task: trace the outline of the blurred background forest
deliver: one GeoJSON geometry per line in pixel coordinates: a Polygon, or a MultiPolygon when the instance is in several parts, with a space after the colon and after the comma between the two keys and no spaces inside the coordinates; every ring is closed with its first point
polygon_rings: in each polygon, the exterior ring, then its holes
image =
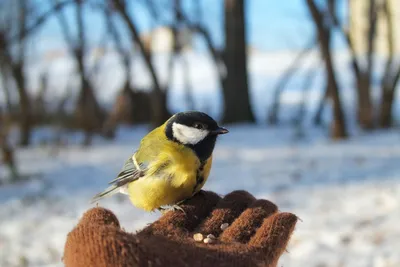
{"type": "MultiPolygon", "coordinates": [[[[12,234],[0,233],[0,247],[4,252],[3,266],[40,266],[57,261],[61,253],[65,234],[85,207],[75,200],[72,205],[65,192],[86,186],[80,202],[84,202],[117,172],[122,159],[134,151],[141,137],[149,130],[163,123],[170,115],[180,111],[196,109],[210,114],[231,130],[232,138],[224,136],[220,151],[221,162],[216,161],[215,176],[239,174],[233,169],[240,157],[229,158],[229,153],[244,153],[242,174],[249,177],[246,183],[233,183],[237,187],[258,190],[263,183],[263,176],[271,176],[257,196],[268,197],[310,221],[310,231],[322,223],[320,233],[333,233],[325,240],[334,247],[330,254],[318,245],[320,241],[304,230],[303,243],[297,239],[299,250],[285,259],[288,266],[397,266],[400,260],[390,248],[374,251],[386,240],[381,232],[372,238],[371,247],[353,253],[343,252],[355,238],[354,246],[365,241],[364,233],[358,238],[334,232],[329,225],[339,214],[325,214],[324,224],[309,214],[317,202],[323,207],[349,204],[344,200],[361,204],[347,210],[354,220],[355,229],[364,227],[375,234],[378,228],[392,229],[393,218],[388,215],[392,209],[399,208],[400,190],[398,180],[400,174],[397,130],[400,66],[400,4],[399,0],[160,0],[0,0],[0,142],[2,161],[0,175],[1,217],[12,216],[0,228],[6,228],[13,223],[22,239],[26,225],[14,224],[27,219],[21,212],[30,202],[44,212],[50,204],[60,202],[54,218],[69,218],[54,240],[42,241],[45,257],[37,256],[35,250],[12,234]],[[369,206],[371,213],[364,218],[355,215],[375,194],[385,198],[369,206]],[[312,197],[308,207],[290,204],[288,199],[295,194],[312,197]],[[312,195],[313,190],[297,192],[311,185],[322,184],[330,184],[320,195],[312,195]],[[391,181],[391,194],[375,188],[385,180],[391,181]],[[363,190],[352,187],[346,196],[344,182],[361,183],[363,190]],[[373,222],[376,214],[387,219],[387,228],[373,222]],[[309,256],[314,253],[320,253],[319,261],[312,262],[309,256]],[[333,198],[326,202],[316,201],[313,197],[324,199],[331,194],[333,198]],[[387,200],[388,205],[378,212],[378,206],[387,200]],[[63,211],[66,201],[73,214],[63,211]],[[373,265],[367,265],[356,256],[361,256],[373,265]],[[333,260],[323,261],[325,255],[331,255],[333,260]],[[343,203],[336,203],[338,195],[342,196],[343,203]],[[272,165],[271,161],[279,161],[280,167],[272,165]]],[[[212,184],[209,189],[224,191],[232,189],[221,182],[212,184]]],[[[387,231],[400,244],[400,232],[387,231]]]]}
{"type": "Polygon", "coordinates": [[[260,1],[249,1],[252,12],[246,12],[245,1],[228,1],[213,4],[209,1],[161,0],[116,1],[78,0],[63,1],[3,0],[1,4],[0,44],[1,58],[1,145],[6,163],[14,148],[7,139],[11,128],[17,125],[19,130],[18,146],[29,146],[32,142],[32,134],[36,128],[50,125],[58,128],[58,133],[52,141],[61,143],[61,132],[76,130],[84,132],[83,145],[90,145],[94,134],[113,139],[117,125],[150,123],[154,128],[162,123],[178,109],[167,104],[177,84],[182,91],[180,110],[197,109],[212,112],[205,102],[200,108],[194,90],[198,81],[191,78],[198,68],[191,59],[189,53],[200,53],[211,60],[210,68],[220,95],[220,118],[223,123],[256,123],[251,76],[248,69],[249,57],[256,57],[266,50],[292,50],[293,60],[279,75],[277,81],[266,81],[264,86],[271,96],[265,103],[259,123],[277,125],[284,122],[280,119],[282,97],[289,84],[311,57],[316,61],[297,83],[299,93],[297,98],[298,110],[290,121],[297,127],[303,123],[311,111],[313,126],[322,126],[324,106],[332,110],[328,120],[331,137],[337,139],[348,138],[349,133],[343,100],[349,93],[354,95],[348,114],[362,130],[393,127],[395,119],[393,109],[400,72],[400,63],[395,56],[399,51],[399,12],[395,1],[384,0],[348,1],[297,1],[293,4],[273,4],[289,13],[276,21],[278,25],[271,25],[273,18],[263,18],[263,7],[268,16],[275,9],[260,1]],[[322,74],[324,79],[316,110],[307,109],[309,92],[315,77],[322,74]],[[338,72],[345,66],[352,83],[342,84],[338,72]],[[104,77],[108,67],[116,63],[120,72],[112,77],[104,77]],[[348,61],[345,65],[335,62],[340,53],[347,53],[348,61]],[[318,59],[309,54],[318,50],[318,59]],[[252,22],[253,12],[258,16],[256,22],[252,22]],[[176,77],[176,71],[182,72],[176,77]]]}

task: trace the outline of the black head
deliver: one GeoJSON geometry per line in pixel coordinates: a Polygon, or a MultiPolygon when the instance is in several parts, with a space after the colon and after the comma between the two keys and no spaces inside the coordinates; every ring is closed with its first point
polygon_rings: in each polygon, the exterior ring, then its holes
{"type": "Polygon", "coordinates": [[[180,112],[176,114],[169,119],[166,125],[165,131],[167,138],[175,142],[177,142],[193,149],[201,161],[206,160],[212,154],[215,144],[218,135],[228,133],[226,129],[218,126],[217,122],[205,113],[194,111],[180,112]]]}

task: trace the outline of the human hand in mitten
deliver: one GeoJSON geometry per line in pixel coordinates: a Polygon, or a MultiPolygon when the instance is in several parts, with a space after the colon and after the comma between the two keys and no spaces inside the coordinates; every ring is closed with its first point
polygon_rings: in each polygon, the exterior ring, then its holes
{"type": "Polygon", "coordinates": [[[261,266],[275,267],[279,258],[285,249],[298,219],[293,213],[279,213],[276,205],[266,200],[256,200],[252,195],[245,191],[234,191],[221,199],[217,194],[207,191],[201,191],[181,206],[184,211],[169,211],[155,222],[135,234],[128,233],[121,229],[119,222],[112,212],[103,208],[93,208],[86,212],[76,227],[68,234],[64,254],[64,262],[66,267],[141,266],[261,266]],[[196,241],[193,236],[199,232],[205,237],[212,234],[206,241],[196,241]]]}

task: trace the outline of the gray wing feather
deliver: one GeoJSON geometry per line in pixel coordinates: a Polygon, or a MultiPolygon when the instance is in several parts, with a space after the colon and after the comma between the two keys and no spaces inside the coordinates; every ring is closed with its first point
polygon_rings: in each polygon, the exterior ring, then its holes
{"type": "Polygon", "coordinates": [[[140,169],[138,170],[133,160],[134,155],[128,159],[124,164],[122,169],[116,178],[110,182],[108,183],[111,185],[102,192],[97,194],[92,198],[91,203],[95,202],[102,198],[107,197],[119,192],[121,188],[125,186],[129,183],[134,181],[144,176],[144,171],[140,169]]]}

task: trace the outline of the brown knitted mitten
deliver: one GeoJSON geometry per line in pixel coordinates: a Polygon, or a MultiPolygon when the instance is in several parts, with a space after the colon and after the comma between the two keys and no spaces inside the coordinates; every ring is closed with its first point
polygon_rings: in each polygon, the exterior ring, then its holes
{"type": "Polygon", "coordinates": [[[137,266],[197,266],[276,266],[278,260],[285,249],[298,219],[294,214],[278,212],[276,205],[266,200],[256,200],[252,195],[245,191],[235,191],[222,198],[212,192],[202,191],[181,206],[185,212],[179,211],[169,211],[158,220],[136,234],[127,233],[121,229],[117,218],[112,212],[103,208],[93,208],[86,212],[80,222],[68,235],[64,255],[64,262],[67,267],[98,267],[137,266]],[[215,238],[207,238],[208,243],[196,241],[193,237],[195,233],[200,233],[205,237],[211,233],[215,238]]]}

